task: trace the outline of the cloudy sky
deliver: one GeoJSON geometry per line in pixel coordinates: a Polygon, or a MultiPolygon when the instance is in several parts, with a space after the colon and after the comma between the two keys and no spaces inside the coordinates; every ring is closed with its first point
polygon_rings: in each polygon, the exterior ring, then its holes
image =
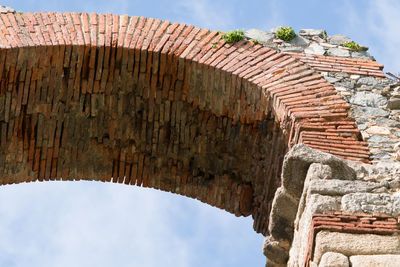
{"type": "MultiPolygon", "coordinates": [[[[38,266],[42,267],[65,266],[161,266],[165,267],[208,266],[264,266],[265,259],[261,252],[263,237],[253,232],[251,218],[240,218],[190,199],[162,192],[121,185],[86,182],[49,182],[0,187],[0,266],[38,266]]],[[[2,0],[1,5],[11,6],[20,11],[78,11],[126,14],[159,18],[223,31],[255,28],[267,30],[278,25],[291,26],[297,31],[303,28],[323,28],[330,35],[340,33],[347,35],[360,44],[370,47],[370,53],[375,56],[378,62],[385,65],[385,71],[400,73],[400,2],[396,0],[309,0],[301,1],[289,0],[231,1],[211,0],[69,0],[2,0]]]]}

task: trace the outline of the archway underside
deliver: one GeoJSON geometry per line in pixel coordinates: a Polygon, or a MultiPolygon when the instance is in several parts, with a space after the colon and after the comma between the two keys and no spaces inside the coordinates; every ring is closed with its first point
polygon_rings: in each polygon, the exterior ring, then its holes
{"type": "Polygon", "coordinates": [[[265,235],[268,231],[268,219],[274,194],[280,183],[280,175],[283,158],[288,148],[308,137],[323,149],[327,143],[331,153],[345,158],[368,161],[368,149],[347,113],[349,106],[320,75],[295,58],[246,41],[226,45],[218,32],[200,29],[194,26],[144,18],[113,15],[44,12],[20,14],[11,13],[1,14],[0,29],[1,50],[0,55],[0,183],[5,184],[34,181],[83,179],[115,182],[154,188],[185,195],[226,210],[238,216],[254,216],[254,230],[265,235]]]}

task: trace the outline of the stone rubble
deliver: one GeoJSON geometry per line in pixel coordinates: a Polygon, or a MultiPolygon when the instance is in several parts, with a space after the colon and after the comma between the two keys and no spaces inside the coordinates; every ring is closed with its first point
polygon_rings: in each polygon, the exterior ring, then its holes
{"type": "MultiPolygon", "coordinates": [[[[370,160],[374,164],[355,164],[358,179],[374,182],[381,182],[385,180],[388,184],[387,189],[391,192],[400,191],[400,82],[393,79],[339,72],[333,72],[322,71],[321,73],[327,81],[331,83],[335,88],[351,106],[350,114],[354,119],[364,141],[368,141],[371,154],[370,160]]],[[[252,29],[245,32],[245,37],[249,39],[257,39],[267,46],[282,52],[291,52],[347,58],[358,58],[368,60],[375,60],[367,51],[369,48],[361,46],[361,51],[354,51],[340,45],[352,41],[349,37],[338,34],[327,37],[326,30],[316,29],[302,29],[292,41],[288,42],[275,38],[275,33],[283,26],[279,26],[266,31],[252,29]]]]}
{"type": "Polygon", "coordinates": [[[247,39],[252,40],[250,39],[258,40],[266,46],[273,48],[281,52],[293,52],[309,54],[342,57],[350,57],[371,60],[375,59],[367,52],[368,47],[361,46],[360,51],[353,50],[342,46],[344,43],[353,41],[349,37],[339,34],[327,36],[326,31],[321,29],[301,29],[295,38],[289,42],[283,41],[275,37],[275,33],[283,26],[278,26],[266,31],[255,29],[247,30],[244,34],[247,39]]]}

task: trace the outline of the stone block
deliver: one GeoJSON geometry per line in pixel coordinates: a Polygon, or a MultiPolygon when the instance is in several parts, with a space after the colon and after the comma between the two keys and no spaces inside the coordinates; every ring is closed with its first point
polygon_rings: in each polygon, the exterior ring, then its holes
{"type": "Polygon", "coordinates": [[[271,235],[275,239],[280,241],[284,240],[288,241],[287,249],[289,249],[290,243],[293,237],[294,221],[296,216],[297,210],[297,204],[295,200],[293,200],[291,196],[286,193],[283,187],[280,187],[276,192],[273,202],[270,217],[269,226],[268,228],[271,235]]]}
{"type": "Polygon", "coordinates": [[[393,110],[397,110],[400,109],[400,99],[390,99],[389,101],[388,108],[393,110]]]}
{"type": "Polygon", "coordinates": [[[372,192],[372,190],[382,187],[379,183],[368,182],[358,181],[334,180],[314,180],[310,182],[309,189],[311,193],[321,194],[323,195],[340,196],[352,193],[361,192],[372,192]]]}
{"type": "Polygon", "coordinates": [[[309,37],[317,36],[323,38],[326,36],[326,31],[321,29],[302,29],[299,31],[299,35],[309,37]]]}
{"type": "Polygon", "coordinates": [[[328,38],[328,42],[332,44],[339,45],[343,44],[347,42],[351,42],[352,40],[348,37],[340,34],[336,34],[336,35],[329,36],[328,38]]]}
{"type": "Polygon", "coordinates": [[[395,217],[400,215],[400,198],[399,194],[393,194],[393,195],[382,193],[383,194],[363,193],[354,193],[343,196],[342,201],[342,207],[343,211],[355,213],[375,213],[386,214],[391,215],[395,217]]]}
{"type": "Polygon", "coordinates": [[[358,107],[353,110],[353,116],[358,117],[366,116],[377,117],[387,117],[389,116],[389,112],[385,110],[380,108],[366,107],[358,107]]]}
{"type": "Polygon", "coordinates": [[[350,262],[352,267],[391,267],[400,266],[400,255],[390,255],[385,254],[381,255],[363,255],[351,256],[350,258],[350,262]]]}
{"type": "Polygon", "coordinates": [[[387,104],[387,99],[381,95],[380,94],[370,93],[361,92],[357,92],[350,100],[350,103],[353,104],[365,107],[371,107],[378,108],[387,104]]]}
{"type": "Polygon", "coordinates": [[[389,128],[385,127],[376,126],[372,126],[370,127],[366,130],[367,132],[368,133],[372,135],[390,135],[391,133],[389,128]]]}
{"type": "Polygon", "coordinates": [[[324,55],[325,53],[325,49],[320,45],[316,43],[313,43],[303,51],[307,54],[320,55],[324,55]]]}
{"type": "Polygon", "coordinates": [[[358,58],[366,60],[375,60],[375,58],[366,51],[356,51],[351,53],[351,57],[356,58],[358,58]]]}
{"type": "Polygon", "coordinates": [[[312,194],[309,199],[307,205],[310,205],[312,213],[321,213],[325,211],[336,211],[340,210],[340,205],[339,198],[334,197],[330,196],[325,196],[317,194],[312,194]]]}
{"type": "Polygon", "coordinates": [[[349,50],[342,48],[330,48],[329,50],[328,48],[327,54],[328,56],[341,57],[350,57],[350,53],[349,50]]]}
{"type": "Polygon", "coordinates": [[[349,265],[349,261],[348,257],[340,253],[331,252],[327,252],[322,256],[320,264],[317,266],[322,267],[348,267],[349,265]]]}
{"type": "Polygon", "coordinates": [[[304,182],[309,166],[313,163],[320,163],[331,167],[333,179],[348,180],[354,180],[356,176],[355,171],[347,165],[345,161],[327,153],[312,149],[303,144],[297,144],[286,155],[284,161],[282,173],[282,183],[288,193],[296,198],[300,198],[301,194],[303,190],[304,182]]]}
{"type": "Polygon", "coordinates": [[[271,41],[275,38],[275,34],[268,32],[256,29],[248,29],[244,34],[245,37],[252,39],[257,40],[261,42],[273,42],[271,41]]]}
{"type": "Polygon", "coordinates": [[[267,258],[268,259],[273,259],[276,263],[281,264],[286,264],[288,257],[287,249],[283,248],[280,246],[280,242],[275,240],[272,236],[267,236],[264,240],[263,249],[263,253],[267,258]]]}
{"type": "Polygon", "coordinates": [[[296,37],[289,42],[291,45],[296,46],[305,47],[309,45],[310,41],[307,39],[303,37],[297,35],[296,37]]]}
{"type": "Polygon", "coordinates": [[[0,13],[13,13],[17,12],[12,8],[7,6],[0,6],[0,13]]]}
{"type": "Polygon", "coordinates": [[[315,243],[314,258],[314,262],[319,263],[322,256],[327,252],[335,252],[343,254],[347,256],[354,255],[384,254],[400,254],[400,237],[397,235],[388,235],[360,234],[355,234],[335,232],[325,231],[320,231],[316,236],[315,243]]]}
{"type": "Polygon", "coordinates": [[[325,165],[318,163],[312,163],[309,168],[307,174],[307,178],[308,176],[310,180],[319,179],[332,179],[332,170],[330,166],[329,165],[325,165]]]}

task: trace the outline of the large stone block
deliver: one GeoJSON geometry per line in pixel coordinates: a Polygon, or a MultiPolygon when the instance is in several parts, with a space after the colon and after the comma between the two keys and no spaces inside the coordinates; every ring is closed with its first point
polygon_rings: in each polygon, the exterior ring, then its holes
{"type": "Polygon", "coordinates": [[[256,29],[249,29],[244,33],[245,37],[252,39],[257,40],[261,42],[273,42],[271,41],[275,38],[275,34],[268,32],[256,29]]]}
{"type": "Polygon", "coordinates": [[[362,193],[354,193],[343,196],[342,201],[342,207],[343,211],[351,212],[355,213],[359,212],[366,213],[378,213],[391,215],[396,217],[396,216],[400,215],[400,195],[396,194],[392,195],[383,193],[384,194],[362,193]]]}
{"type": "Polygon", "coordinates": [[[310,205],[312,214],[313,213],[321,213],[325,211],[335,211],[340,210],[340,198],[330,196],[326,196],[317,194],[312,194],[309,199],[307,205],[310,205]]]}
{"type": "Polygon", "coordinates": [[[320,260],[323,254],[327,252],[334,252],[341,253],[348,256],[355,255],[386,254],[400,254],[400,236],[396,235],[392,235],[388,236],[384,235],[366,234],[355,234],[334,232],[324,231],[320,231],[316,236],[315,243],[314,258],[314,262],[319,263],[320,260]]]}
{"type": "Polygon", "coordinates": [[[312,163],[319,163],[330,166],[332,173],[332,178],[342,180],[354,180],[356,176],[355,171],[347,165],[345,161],[330,154],[312,149],[303,144],[296,145],[286,154],[283,165],[282,178],[282,183],[288,193],[295,197],[300,198],[303,188],[305,179],[308,169],[312,163]]]}
{"type": "Polygon", "coordinates": [[[268,259],[272,259],[278,264],[283,264],[283,265],[287,262],[288,258],[287,249],[286,249],[281,246],[279,241],[274,240],[274,238],[270,236],[267,236],[264,241],[263,248],[263,253],[267,258],[268,259]]]}
{"type": "Polygon", "coordinates": [[[400,266],[400,255],[359,255],[355,256],[351,256],[350,258],[351,266],[354,267],[393,267],[400,266]]]}
{"type": "Polygon", "coordinates": [[[307,178],[308,176],[310,180],[317,179],[332,179],[332,170],[330,166],[329,165],[325,165],[318,163],[312,163],[309,168],[307,174],[307,178]]]}
{"type": "Polygon", "coordinates": [[[350,103],[353,104],[365,107],[369,107],[378,108],[387,104],[387,99],[381,95],[379,94],[362,92],[358,92],[350,99],[350,103]]]}
{"type": "Polygon", "coordinates": [[[273,202],[270,217],[269,226],[268,228],[271,235],[277,240],[286,240],[287,244],[286,248],[289,249],[290,243],[293,237],[294,221],[297,211],[297,203],[291,196],[287,194],[284,188],[280,187],[276,192],[273,202]]]}
{"type": "Polygon", "coordinates": [[[320,264],[317,266],[322,267],[348,267],[349,265],[349,261],[348,257],[340,253],[331,252],[327,252],[322,256],[320,264]]]}
{"type": "Polygon", "coordinates": [[[366,182],[360,181],[333,180],[311,180],[309,187],[311,193],[315,193],[325,195],[330,195],[337,196],[342,195],[359,192],[370,192],[375,189],[382,187],[379,183],[366,182]]]}

